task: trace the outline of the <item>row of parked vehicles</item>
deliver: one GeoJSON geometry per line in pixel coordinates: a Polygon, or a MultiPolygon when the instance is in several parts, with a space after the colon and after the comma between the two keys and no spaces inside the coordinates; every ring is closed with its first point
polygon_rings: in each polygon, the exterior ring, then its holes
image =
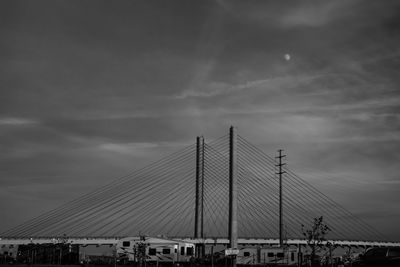
{"type": "MultiPolygon", "coordinates": [[[[146,262],[148,266],[152,265],[157,266],[195,266],[199,259],[203,263],[225,266],[232,256],[227,256],[227,249],[222,245],[208,246],[205,258],[196,259],[196,244],[187,240],[171,239],[155,237],[128,237],[122,239],[115,245],[83,245],[37,244],[21,245],[16,247],[3,245],[0,250],[0,263],[7,263],[13,261],[32,263],[64,264],[77,262],[79,263],[110,262],[117,264],[124,264],[132,266],[132,263],[146,262]]],[[[282,266],[306,266],[311,263],[309,252],[303,247],[300,252],[295,246],[283,248],[268,246],[254,246],[248,245],[234,250],[237,264],[243,265],[282,266]]],[[[368,267],[400,267],[400,247],[375,247],[369,248],[358,255],[353,252],[363,250],[361,247],[353,251],[350,258],[350,250],[345,254],[349,257],[339,257],[330,253],[314,258],[313,266],[322,266],[349,267],[358,267],[363,266],[368,267]]]]}
{"type": "MultiPolygon", "coordinates": [[[[189,262],[195,260],[195,254],[196,244],[182,240],[147,237],[143,239],[139,237],[128,237],[120,240],[117,245],[117,253],[120,258],[132,262],[136,262],[142,260],[149,262],[156,262],[160,263],[164,262],[181,263],[189,262]]],[[[243,247],[237,250],[237,254],[235,254],[237,264],[249,265],[262,264],[278,264],[295,265],[298,261],[298,253],[296,248],[282,250],[282,248],[274,247],[265,247],[251,246],[249,247],[243,247]]],[[[214,251],[213,256],[213,260],[216,262],[224,260],[226,256],[223,247],[221,251],[214,251]]]]}
{"type": "MultiPolygon", "coordinates": [[[[195,255],[195,244],[187,241],[148,237],[144,240],[139,237],[129,237],[120,240],[117,245],[117,254],[128,261],[139,261],[139,257],[148,262],[163,262],[180,263],[189,262],[193,260],[195,255]]],[[[284,249],[275,247],[262,247],[251,246],[247,247],[241,247],[238,251],[236,258],[237,264],[248,265],[269,265],[273,264],[277,265],[294,266],[308,263],[307,256],[302,254],[295,248],[288,248],[284,249]]],[[[343,260],[342,259],[333,261],[335,266],[349,266],[358,267],[362,266],[369,267],[400,267],[400,247],[373,247],[360,254],[356,258],[343,260]]],[[[222,251],[213,253],[217,260],[226,257],[222,251]]],[[[322,266],[326,263],[320,262],[318,265],[322,266]]]]}

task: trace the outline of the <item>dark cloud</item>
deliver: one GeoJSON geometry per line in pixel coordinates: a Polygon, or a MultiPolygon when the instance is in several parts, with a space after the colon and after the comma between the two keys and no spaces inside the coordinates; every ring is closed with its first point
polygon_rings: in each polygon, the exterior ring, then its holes
{"type": "MultiPolygon", "coordinates": [[[[228,125],[237,125],[240,133],[272,155],[277,148],[285,148],[289,154],[289,163],[344,206],[348,206],[365,219],[391,230],[400,220],[396,207],[387,204],[398,201],[399,145],[400,128],[399,113],[400,96],[398,71],[400,59],[399,40],[400,4],[396,1],[279,2],[275,1],[236,2],[220,0],[195,2],[181,1],[79,1],[1,1],[0,6],[0,144],[0,183],[2,187],[1,207],[8,215],[2,226],[7,227],[24,219],[13,211],[22,209],[26,201],[32,216],[71,199],[63,188],[70,188],[76,196],[129,171],[193,142],[196,135],[204,134],[208,140],[224,135],[228,125]],[[386,205],[385,218],[373,211],[380,205],[386,205]],[[323,178],[331,172],[340,183],[331,183],[323,178]],[[309,166],[309,171],[302,171],[302,166],[309,166]],[[290,55],[290,61],[284,58],[285,53],[290,55]]],[[[388,233],[399,238],[400,233],[388,233]]]]}

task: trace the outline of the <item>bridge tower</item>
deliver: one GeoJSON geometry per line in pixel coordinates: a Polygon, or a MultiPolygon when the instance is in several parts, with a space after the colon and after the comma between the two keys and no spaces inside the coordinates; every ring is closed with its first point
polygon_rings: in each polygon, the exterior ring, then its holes
{"type": "MultiPolygon", "coordinates": [[[[195,210],[195,221],[194,238],[203,239],[204,237],[203,231],[204,205],[204,137],[197,137],[196,142],[196,187],[195,210]]],[[[195,254],[197,258],[202,258],[205,254],[205,244],[197,244],[195,254]]]]}
{"type": "MultiPolygon", "coordinates": [[[[229,149],[229,242],[230,240],[229,247],[232,249],[238,249],[238,233],[237,226],[238,228],[237,211],[238,202],[237,201],[238,197],[237,174],[237,133],[235,127],[231,126],[230,130],[229,149]]],[[[236,265],[236,256],[233,256],[232,261],[232,266],[235,267],[236,265]]]]}

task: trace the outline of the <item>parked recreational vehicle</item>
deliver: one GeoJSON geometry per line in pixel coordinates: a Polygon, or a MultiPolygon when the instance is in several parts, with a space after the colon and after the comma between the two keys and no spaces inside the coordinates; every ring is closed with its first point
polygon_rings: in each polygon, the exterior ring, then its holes
{"type": "Polygon", "coordinates": [[[291,249],[287,248],[283,250],[282,248],[266,247],[244,247],[239,250],[239,254],[237,256],[237,264],[264,264],[271,263],[291,265],[296,265],[298,261],[298,254],[297,249],[291,249]]]}
{"type": "Polygon", "coordinates": [[[141,253],[140,250],[142,250],[142,252],[145,256],[145,260],[149,262],[151,261],[156,262],[188,262],[194,255],[195,250],[195,246],[193,243],[185,242],[181,240],[167,239],[162,238],[146,237],[128,237],[120,240],[117,244],[117,253],[120,258],[125,258],[129,261],[138,261],[141,253]]]}

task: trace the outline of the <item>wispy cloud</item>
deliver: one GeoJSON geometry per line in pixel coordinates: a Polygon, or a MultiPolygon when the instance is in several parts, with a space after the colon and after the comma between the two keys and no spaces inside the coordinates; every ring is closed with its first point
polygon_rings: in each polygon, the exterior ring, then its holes
{"type": "Polygon", "coordinates": [[[321,1],[317,2],[309,2],[304,5],[295,6],[294,8],[288,8],[286,13],[279,19],[281,24],[286,27],[300,26],[319,27],[324,25],[336,19],[341,18],[344,16],[349,15],[353,12],[352,7],[356,1],[321,1]]]}
{"type": "Polygon", "coordinates": [[[5,117],[7,118],[0,118],[0,125],[12,125],[16,126],[23,125],[37,124],[40,122],[37,120],[27,118],[9,117],[5,117]]]}
{"type": "Polygon", "coordinates": [[[272,91],[278,91],[284,88],[291,88],[297,85],[301,85],[302,83],[306,83],[318,78],[331,75],[332,74],[303,74],[299,75],[294,75],[278,76],[264,79],[254,80],[250,80],[244,83],[240,84],[232,84],[224,82],[214,82],[212,81],[200,88],[193,89],[191,88],[183,91],[179,94],[173,97],[178,99],[193,98],[199,97],[200,98],[206,98],[213,97],[221,95],[229,95],[245,90],[251,90],[260,89],[272,91]]]}
{"type": "Polygon", "coordinates": [[[400,185],[400,180],[386,180],[384,181],[380,181],[376,182],[379,184],[388,185],[400,185]]]}
{"type": "Polygon", "coordinates": [[[174,148],[178,148],[182,146],[187,145],[187,143],[175,142],[156,142],[152,143],[148,142],[139,142],[135,143],[103,143],[98,145],[101,150],[122,154],[128,154],[132,155],[143,156],[146,151],[153,153],[158,149],[162,149],[168,147],[174,148]]]}

